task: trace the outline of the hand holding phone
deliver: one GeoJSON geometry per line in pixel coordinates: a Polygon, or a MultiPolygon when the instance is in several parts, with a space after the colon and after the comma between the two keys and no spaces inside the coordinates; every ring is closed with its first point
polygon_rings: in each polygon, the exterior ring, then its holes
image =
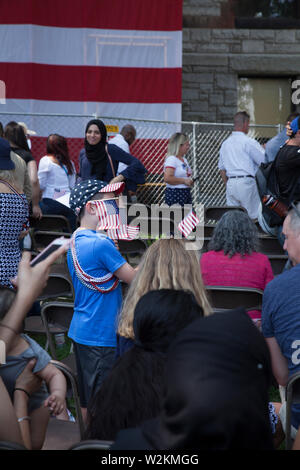
{"type": "Polygon", "coordinates": [[[70,243],[70,238],[66,238],[62,236],[54,240],[40,253],[32,260],[30,264],[32,267],[34,266],[45,259],[52,253],[59,248],[64,245],[69,245],[70,243]]]}

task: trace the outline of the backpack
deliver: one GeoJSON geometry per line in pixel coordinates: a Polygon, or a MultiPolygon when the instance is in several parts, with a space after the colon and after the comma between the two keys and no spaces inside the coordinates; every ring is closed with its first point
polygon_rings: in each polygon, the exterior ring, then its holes
{"type": "MultiPolygon", "coordinates": [[[[275,159],[271,162],[267,163],[262,163],[259,167],[256,173],[255,177],[258,191],[262,204],[262,214],[265,221],[269,227],[279,226],[283,224],[284,217],[280,216],[270,208],[264,205],[262,201],[263,196],[270,195],[281,202],[288,206],[289,206],[290,202],[280,196],[280,191],[275,169],[275,164],[279,152],[278,152],[275,159]]],[[[290,199],[291,199],[294,192],[293,190],[290,199]]]]}

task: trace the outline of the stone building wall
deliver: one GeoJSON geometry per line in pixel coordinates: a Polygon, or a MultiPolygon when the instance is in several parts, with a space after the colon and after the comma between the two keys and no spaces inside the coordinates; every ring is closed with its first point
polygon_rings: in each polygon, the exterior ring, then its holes
{"type": "Polygon", "coordinates": [[[237,88],[239,76],[296,77],[300,77],[300,30],[292,29],[235,29],[234,24],[234,18],[232,8],[232,0],[183,0],[183,59],[182,82],[182,119],[187,121],[216,122],[231,122],[234,114],[237,110],[237,88]]]}

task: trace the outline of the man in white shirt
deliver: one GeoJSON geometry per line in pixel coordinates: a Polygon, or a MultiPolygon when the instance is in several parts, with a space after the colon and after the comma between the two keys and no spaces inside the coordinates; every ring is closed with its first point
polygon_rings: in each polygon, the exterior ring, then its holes
{"type": "Polygon", "coordinates": [[[226,186],[226,204],[229,206],[242,206],[247,210],[248,214],[251,219],[257,219],[258,211],[260,200],[256,185],[255,174],[260,164],[265,161],[265,155],[263,147],[254,139],[247,136],[249,126],[250,116],[245,111],[234,114],[234,130],[230,136],[222,143],[220,150],[220,154],[218,167],[223,181],[226,186]]]}
{"type": "MultiPolygon", "coordinates": [[[[125,124],[122,128],[119,134],[118,134],[109,140],[109,143],[115,145],[119,147],[126,152],[130,154],[130,146],[134,141],[136,137],[136,129],[131,124],[125,124]]],[[[119,162],[117,176],[129,166],[122,162],[119,162]]],[[[135,202],[135,193],[131,191],[128,191],[128,197],[131,202],[135,202]]]]}
{"type": "MultiPolygon", "coordinates": [[[[130,146],[134,141],[136,137],[136,130],[133,125],[127,124],[121,129],[120,133],[115,136],[111,139],[109,141],[110,144],[113,144],[119,147],[123,150],[128,153],[130,153],[130,149],[129,148],[130,146]]],[[[123,171],[128,166],[121,162],[120,161],[118,168],[118,174],[123,171]]]]}

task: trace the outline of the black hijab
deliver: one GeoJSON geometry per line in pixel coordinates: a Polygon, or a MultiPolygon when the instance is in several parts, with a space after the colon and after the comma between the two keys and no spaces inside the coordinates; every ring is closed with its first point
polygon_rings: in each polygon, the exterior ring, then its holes
{"type": "Polygon", "coordinates": [[[107,141],[107,132],[106,128],[104,124],[100,119],[94,119],[89,121],[86,127],[85,132],[85,139],[84,144],[87,158],[91,164],[91,176],[95,177],[96,179],[103,180],[106,172],[107,164],[107,154],[105,149],[107,141]],[[89,128],[93,124],[97,126],[101,134],[101,139],[99,143],[95,145],[89,144],[86,137],[86,134],[89,128]]]}
{"type": "Polygon", "coordinates": [[[166,369],[166,391],[162,414],[158,420],[146,422],[142,427],[143,435],[154,449],[184,449],[215,450],[242,449],[273,450],[273,444],[268,409],[268,392],[272,377],[270,357],[267,345],[262,335],[242,308],[233,311],[219,313],[197,320],[184,329],[176,338],[169,351],[166,369]]]}

